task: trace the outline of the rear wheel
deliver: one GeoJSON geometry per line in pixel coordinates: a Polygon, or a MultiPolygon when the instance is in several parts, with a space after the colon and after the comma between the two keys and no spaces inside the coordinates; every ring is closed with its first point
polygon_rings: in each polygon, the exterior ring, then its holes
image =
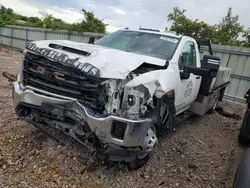
{"type": "Polygon", "coordinates": [[[146,137],[145,137],[143,149],[136,157],[133,161],[125,163],[127,165],[129,169],[134,170],[135,170],[143,166],[148,160],[149,159],[152,152],[155,148],[158,141],[156,134],[156,131],[155,126],[152,125],[148,130],[146,137]]]}
{"type": "Polygon", "coordinates": [[[250,145],[250,111],[248,108],[247,110],[244,117],[241,128],[240,127],[240,131],[238,139],[240,143],[244,146],[246,146],[250,145]]]}
{"type": "Polygon", "coordinates": [[[249,146],[250,144],[250,138],[249,138],[245,136],[241,133],[240,133],[238,137],[238,141],[239,141],[241,145],[245,146],[249,146]]]}

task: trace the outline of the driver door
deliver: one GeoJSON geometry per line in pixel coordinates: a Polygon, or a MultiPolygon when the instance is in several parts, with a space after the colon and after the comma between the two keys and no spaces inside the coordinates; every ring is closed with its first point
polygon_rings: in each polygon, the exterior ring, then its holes
{"type": "Polygon", "coordinates": [[[191,41],[187,41],[184,45],[180,55],[178,64],[180,73],[181,81],[178,91],[179,95],[178,99],[180,100],[176,110],[181,112],[186,110],[195,100],[198,94],[200,86],[201,80],[201,76],[198,76],[191,73],[190,74],[186,73],[183,72],[184,66],[187,66],[200,67],[199,58],[199,57],[196,53],[198,52],[198,48],[195,44],[195,43],[191,41]]]}

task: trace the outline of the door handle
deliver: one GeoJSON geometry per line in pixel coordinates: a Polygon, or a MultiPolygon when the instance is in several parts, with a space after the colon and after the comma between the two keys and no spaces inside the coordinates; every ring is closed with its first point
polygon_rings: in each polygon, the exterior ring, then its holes
{"type": "Polygon", "coordinates": [[[196,79],[200,79],[202,77],[198,76],[197,75],[196,79]]]}

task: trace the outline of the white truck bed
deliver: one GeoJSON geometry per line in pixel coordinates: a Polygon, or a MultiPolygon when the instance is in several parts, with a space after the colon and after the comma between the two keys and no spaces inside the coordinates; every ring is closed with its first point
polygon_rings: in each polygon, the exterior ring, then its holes
{"type": "Polygon", "coordinates": [[[228,82],[229,82],[230,79],[231,69],[226,67],[220,67],[217,74],[217,77],[213,79],[213,80],[210,87],[210,91],[217,88],[222,85],[228,82]]]}
{"type": "Polygon", "coordinates": [[[231,70],[230,68],[222,67],[220,67],[215,78],[208,77],[204,77],[201,79],[203,79],[201,84],[200,91],[195,102],[191,105],[190,110],[192,112],[198,115],[204,115],[209,109],[213,108],[216,103],[219,99],[221,94],[221,88],[226,87],[229,83],[230,78],[231,70]]]}

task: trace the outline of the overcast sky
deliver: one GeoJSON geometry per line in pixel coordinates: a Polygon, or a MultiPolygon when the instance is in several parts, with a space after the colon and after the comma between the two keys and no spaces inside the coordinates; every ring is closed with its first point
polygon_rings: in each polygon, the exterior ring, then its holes
{"type": "Polygon", "coordinates": [[[189,18],[202,20],[210,24],[214,24],[219,23],[223,16],[226,14],[228,7],[233,7],[233,15],[238,14],[240,17],[240,22],[246,27],[244,28],[250,27],[250,0],[0,0],[0,4],[13,9],[17,13],[28,16],[35,16],[42,17],[43,13],[52,14],[58,18],[60,18],[70,23],[75,22],[83,18],[83,16],[80,11],[83,8],[89,11],[93,11],[98,18],[109,24],[106,31],[110,32],[118,29],[127,27],[135,29],[140,26],[145,27],[164,30],[165,27],[169,25],[167,22],[167,15],[177,6],[182,9],[186,9],[188,13],[186,13],[189,18]]]}

